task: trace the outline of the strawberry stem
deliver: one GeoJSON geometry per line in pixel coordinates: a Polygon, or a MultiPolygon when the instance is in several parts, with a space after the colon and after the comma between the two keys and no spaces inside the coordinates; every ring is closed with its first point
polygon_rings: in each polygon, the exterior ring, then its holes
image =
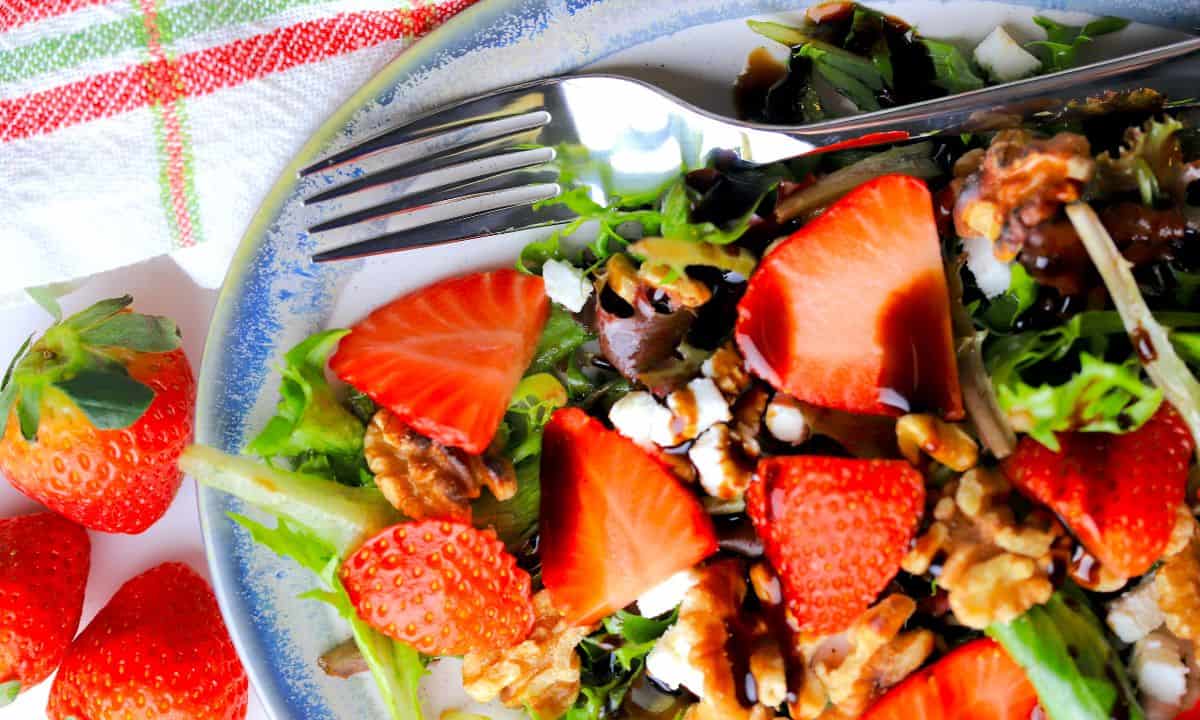
{"type": "Polygon", "coordinates": [[[23,386],[39,383],[53,383],[70,376],[86,364],[88,358],[77,331],[63,325],[55,325],[48,329],[45,334],[34,343],[27,354],[20,360],[14,372],[14,381],[23,386]]]}
{"type": "Polygon", "coordinates": [[[35,441],[42,400],[59,402],[63,395],[78,407],[97,429],[116,429],[128,427],[137,421],[153,401],[154,393],[151,388],[129,376],[126,365],[135,353],[154,353],[175,351],[180,345],[179,331],[174,322],[164,317],[143,315],[127,311],[133,299],[128,295],[98,302],[90,307],[53,325],[36,341],[22,346],[0,385],[0,437],[6,429],[10,408],[15,404],[23,437],[28,441],[35,441]],[[47,389],[60,391],[58,396],[47,389]]]}

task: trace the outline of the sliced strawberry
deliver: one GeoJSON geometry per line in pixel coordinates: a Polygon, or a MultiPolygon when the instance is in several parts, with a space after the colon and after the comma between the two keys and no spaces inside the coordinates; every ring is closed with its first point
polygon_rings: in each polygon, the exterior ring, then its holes
{"type": "Polygon", "coordinates": [[[1008,656],[1000,645],[989,639],[979,639],[961,646],[932,665],[910,676],[892,689],[862,716],[862,720],[1030,720],[1039,700],[1036,693],[1021,667],[1008,656]]]}
{"type": "Polygon", "coordinates": [[[515,388],[531,359],[550,308],[541,278],[507,269],[447,279],[399,298],[373,312],[343,338],[329,365],[336,375],[392,411],[415,430],[441,443],[479,454],[487,448],[500,423],[515,388]]]}
{"type": "Polygon", "coordinates": [[[478,530],[469,525],[451,521],[427,520],[394,524],[366,542],[342,565],[341,580],[358,615],[374,628],[429,655],[461,655],[471,651],[486,651],[505,648],[523,640],[532,629],[533,613],[530,576],[519,567],[492,530],[478,530]]]}
{"type": "Polygon", "coordinates": [[[717,551],[713,524],[694,495],[688,492],[664,466],[632,441],[607,428],[576,407],[557,410],[546,427],[543,441],[540,547],[544,582],[557,608],[573,623],[590,624],[633,602],[641,593],[717,551]]]}
{"type": "Polygon", "coordinates": [[[735,337],[750,369],[779,390],[816,405],[860,413],[894,415],[911,409],[934,409],[953,420],[964,416],[952,339],[948,291],[930,194],[923,182],[910,177],[895,175],[878,178],[855,189],[771,251],[758,266],[738,307],[735,337]]]}
{"type": "Polygon", "coordinates": [[[905,461],[868,460],[813,456],[789,456],[762,459],[746,496],[748,514],[762,540],[766,556],[779,574],[788,608],[803,632],[820,635],[842,631],[861,615],[898,572],[901,561],[914,536],[923,507],[925,493],[922,475],[905,461]]]}
{"type": "Polygon", "coordinates": [[[1022,438],[1015,452],[1002,465],[1005,473],[1021,491],[1056,511],[1092,556],[1110,570],[1125,578],[1143,574],[1160,558],[1170,538],[1179,504],[1184,501],[1193,442],[1185,422],[1167,403],[1137,431],[1118,435],[1102,433],[1058,433],[1060,452],[1054,452],[1030,437],[1022,438]]]}

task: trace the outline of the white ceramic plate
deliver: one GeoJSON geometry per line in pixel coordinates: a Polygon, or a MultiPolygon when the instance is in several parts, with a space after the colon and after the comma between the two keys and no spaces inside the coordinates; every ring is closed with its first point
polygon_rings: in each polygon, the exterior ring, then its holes
{"type": "MultiPolygon", "coordinates": [[[[518,234],[332,266],[313,267],[307,260],[316,247],[303,230],[311,220],[298,200],[333,178],[296,179],[296,170],[318,157],[450,100],[524,80],[578,70],[623,73],[654,82],[705,108],[731,111],[731,84],[751,49],[763,43],[744,26],[744,17],[773,15],[799,21],[801,2],[766,0],[483,0],[403,54],[342,107],[300,152],[268,196],[244,238],[225,283],[214,318],[201,374],[197,440],[236,453],[267,419],[277,399],[278,376],[272,371],[287,348],[318,328],[347,325],[394,296],[449,275],[512,263],[531,234],[518,234]]],[[[200,491],[200,511],[215,588],[235,640],[263,703],[276,720],[386,717],[367,674],[345,681],[324,677],[314,660],[348,635],[348,629],[325,605],[296,598],[315,583],[307,572],[257,546],[225,516],[227,511],[246,509],[220,492],[200,491]]],[[[1058,18],[1072,22],[1086,17],[1060,9],[1112,13],[1166,27],[1185,28],[1200,26],[1200,7],[1192,0],[1148,3],[1131,0],[1051,0],[1014,5],[987,2],[916,0],[870,3],[916,24],[927,36],[961,39],[967,49],[1000,22],[1025,40],[1041,37],[1029,19],[1038,7],[1059,9],[1058,18]]],[[[421,693],[429,720],[448,707],[471,708],[463,699],[455,661],[437,662],[421,693]]],[[[1178,40],[1180,32],[1137,24],[1089,49],[1095,56],[1178,40]]],[[[500,708],[473,708],[496,719],[523,716],[500,708]]],[[[636,112],[636,108],[609,108],[610,112],[636,112]]]]}

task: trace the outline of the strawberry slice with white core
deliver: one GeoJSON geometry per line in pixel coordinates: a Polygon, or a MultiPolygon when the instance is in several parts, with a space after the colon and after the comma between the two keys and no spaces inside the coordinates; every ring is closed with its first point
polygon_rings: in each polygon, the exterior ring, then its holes
{"type": "Polygon", "coordinates": [[[447,279],[405,295],[377,309],[350,330],[329,362],[336,375],[393,412],[413,429],[441,443],[479,455],[489,446],[519,381],[531,360],[550,309],[541,278],[506,269],[447,279]]]}
{"type": "Polygon", "coordinates": [[[576,407],[557,410],[546,427],[543,441],[540,549],[544,583],[556,605],[570,623],[589,624],[610,615],[680,571],[691,567],[718,549],[713,524],[700,503],[661,463],[632,441],[607,428],[576,407]]]}
{"type": "Polygon", "coordinates": [[[950,420],[964,417],[952,339],[948,290],[930,193],[922,180],[894,174],[873,180],[852,191],[771,251],[758,266],[738,307],[735,337],[750,370],[784,393],[816,405],[863,414],[895,415],[915,410],[937,410],[950,420]]]}

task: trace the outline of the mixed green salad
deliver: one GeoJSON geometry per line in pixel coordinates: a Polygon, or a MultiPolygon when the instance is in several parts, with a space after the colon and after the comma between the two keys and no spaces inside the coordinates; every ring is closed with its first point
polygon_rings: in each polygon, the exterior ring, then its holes
{"type": "MultiPolygon", "coordinates": [[[[1200,677],[1193,643],[1200,638],[1200,539],[1195,536],[1200,397],[1200,224],[1192,186],[1200,167],[1196,119],[1149,90],[1087,112],[981,134],[819,154],[762,167],[720,152],[656,190],[597,201],[588,186],[571,182],[591,160],[582,148],[558,147],[563,204],[579,218],[524,248],[515,267],[445,279],[378,308],[351,328],[317,332],[283,356],[278,411],[237,457],[195,445],[181,463],[199,482],[234,494],[264,514],[232,516],[255,540],[313,572],[318,581],[307,597],[330,604],[349,623],[351,638],[319,660],[338,677],[369,671],[392,718],[421,719],[417,686],[429,663],[461,657],[464,692],[479,703],[497,701],[542,720],[620,718],[956,718],[1086,720],[1199,717],[1200,677]]],[[[790,48],[789,66],[738,90],[748,118],[801,123],[828,116],[822,83],[862,112],[1070,66],[1081,46],[1126,24],[1110,17],[1076,28],[1037,18],[1047,37],[1021,46],[1001,27],[970,54],[855,2],[814,7],[801,27],[751,21],[753,30],[790,48]]],[[[461,709],[444,713],[446,720],[481,717],[461,709]]]]}
{"type": "Polygon", "coordinates": [[[736,89],[739,111],[746,119],[779,124],[802,124],[820,121],[839,114],[871,111],[974,90],[993,84],[1066,69],[1077,65],[1079,51],[1097,38],[1125,29],[1129,21],[1108,15],[1079,26],[1063,24],[1043,15],[1032,18],[1046,36],[1021,44],[1002,26],[996,28],[968,53],[956,42],[926,37],[903,20],[853,2],[833,1],[811,7],[801,27],[751,19],[748,26],[758,34],[791,49],[785,66],[764,48],[752,53],[736,89]],[[821,85],[841,96],[844,102],[833,104],[821,85]]]}

